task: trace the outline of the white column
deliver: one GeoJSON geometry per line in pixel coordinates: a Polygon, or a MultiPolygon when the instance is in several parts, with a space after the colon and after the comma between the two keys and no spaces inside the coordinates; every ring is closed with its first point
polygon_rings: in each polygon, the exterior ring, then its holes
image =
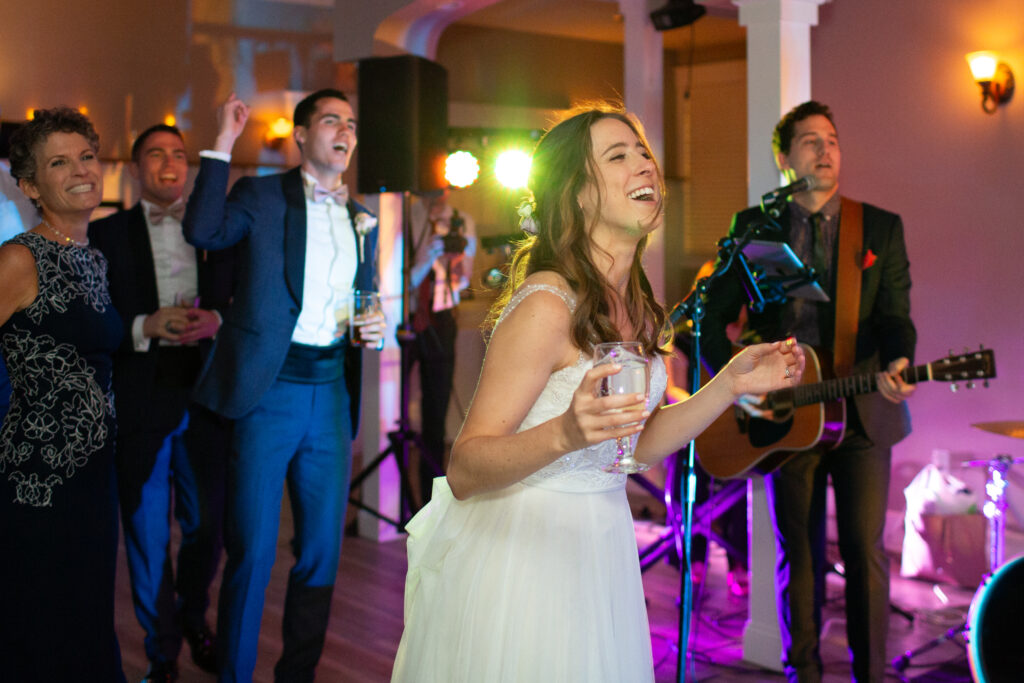
{"type": "MultiPolygon", "coordinates": [[[[396,326],[403,318],[401,295],[402,279],[401,262],[403,245],[402,232],[402,212],[403,196],[400,192],[367,196],[367,203],[378,211],[378,284],[384,310],[389,326],[384,351],[363,351],[362,411],[359,439],[364,467],[390,445],[386,433],[395,429],[399,414],[400,388],[400,356],[395,337],[396,326]],[[372,206],[376,199],[378,207],[372,206]]],[[[399,517],[400,482],[395,457],[389,457],[382,462],[379,468],[364,481],[360,489],[361,501],[393,520],[399,517]]],[[[395,527],[361,510],[358,519],[359,536],[382,541],[399,537],[395,527]]]]}
{"type": "MultiPolygon", "coordinates": [[[[810,27],[818,24],[818,6],[829,0],[732,0],[739,8],[739,23],[747,28],[748,188],[748,204],[755,205],[763,193],[780,184],[780,176],[771,152],[771,134],[780,117],[794,106],[810,98],[810,27]]],[[[779,633],[775,591],[775,569],[776,545],[762,478],[756,476],[750,481],[749,500],[751,590],[748,621],[743,635],[743,659],[770,669],[781,670],[781,638],[779,633]]]]}
{"type": "MultiPolygon", "coordinates": [[[[624,19],[624,102],[626,109],[637,115],[643,124],[647,138],[656,159],[664,168],[664,108],[663,45],[662,34],[656,30],[650,20],[649,13],[663,4],[658,0],[619,0],[619,7],[624,19]]],[[[644,259],[645,268],[656,298],[663,301],[665,268],[664,235],[661,230],[652,234],[644,259]]]]}

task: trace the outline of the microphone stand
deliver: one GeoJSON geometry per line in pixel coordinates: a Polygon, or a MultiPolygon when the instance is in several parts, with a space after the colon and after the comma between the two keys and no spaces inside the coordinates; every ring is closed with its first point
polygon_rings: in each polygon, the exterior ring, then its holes
{"type": "MultiPolygon", "coordinates": [[[[749,299],[748,306],[751,311],[762,312],[766,300],[759,287],[757,278],[742,250],[755,238],[760,236],[765,229],[782,232],[776,217],[766,210],[763,202],[762,209],[769,223],[751,223],[739,241],[727,236],[719,241],[719,256],[714,272],[698,280],[692,292],[671,310],[669,317],[673,325],[684,317],[692,322],[692,342],[689,367],[689,381],[692,396],[700,389],[701,343],[701,322],[704,316],[709,285],[738,264],[741,281],[749,299]]],[[[693,505],[696,493],[695,445],[692,439],[687,446],[686,467],[681,470],[678,490],[686,492],[681,530],[676,534],[676,553],[685,560],[682,564],[680,592],[681,601],[678,630],[677,675],[679,683],[686,682],[686,661],[693,604],[691,569],[693,505]]]]}

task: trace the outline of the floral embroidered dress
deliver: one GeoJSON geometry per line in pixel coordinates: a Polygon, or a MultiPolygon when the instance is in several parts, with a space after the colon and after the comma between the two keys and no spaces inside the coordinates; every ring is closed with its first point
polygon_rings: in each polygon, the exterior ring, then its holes
{"type": "MultiPolygon", "coordinates": [[[[405,597],[405,628],[393,672],[392,682],[440,683],[515,682],[612,683],[654,681],[651,644],[638,559],[638,549],[625,490],[626,476],[601,470],[615,458],[615,442],[609,441],[567,454],[517,484],[463,501],[455,500],[444,478],[435,479],[431,502],[408,524],[408,569],[405,597]]],[[[554,373],[517,431],[523,431],[564,413],[592,360],[583,353],[575,364],[554,373]]],[[[576,303],[570,294],[547,285],[526,285],[514,295],[502,316],[509,314],[525,297],[541,290],[558,295],[572,309],[576,303]]],[[[652,363],[649,406],[657,406],[666,386],[664,363],[652,363]]]]}
{"type": "Polygon", "coordinates": [[[0,329],[0,344],[12,384],[11,406],[0,430],[0,628],[4,654],[0,659],[0,681],[122,681],[123,677],[113,618],[114,581],[118,533],[113,461],[114,421],[111,389],[111,354],[121,338],[122,326],[107,292],[105,259],[96,249],[59,244],[34,233],[24,233],[7,242],[27,246],[36,260],[39,293],[29,307],[12,315],[0,329]]]}

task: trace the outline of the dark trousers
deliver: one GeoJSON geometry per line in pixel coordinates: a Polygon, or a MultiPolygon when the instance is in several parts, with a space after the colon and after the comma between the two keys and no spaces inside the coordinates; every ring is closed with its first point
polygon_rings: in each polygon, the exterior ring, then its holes
{"type": "Polygon", "coordinates": [[[851,431],[839,448],[827,452],[813,451],[797,455],[766,479],[769,505],[773,512],[778,546],[776,585],[785,672],[789,681],[820,682],[822,669],[819,647],[825,589],[825,528],[827,480],[831,476],[835,499],[840,554],[845,567],[845,593],[847,628],[854,680],[861,682],[881,682],[884,677],[889,610],[889,575],[883,540],[890,474],[890,449],[874,447],[860,431],[851,431]]]}
{"type": "Polygon", "coordinates": [[[175,661],[181,649],[183,628],[194,630],[204,626],[209,601],[209,587],[218,568],[222,549],[226,467],[230,434],[230,423],[188,400],[201,359],[198,347],[167,347],[156,349],[155,367],[148,362],[149,355],[115,356],[114,383],[119,426],[115,458],[119,497],[135,614],[145,633],[145,650],[150,662],[175,661]],[[170,545],[172,519],[178,522],[182,537],[175,570],[170,545]]]}
{"type": "Polygon", "coordinates": [[[223,419],[194,404],[170,433],[130,431],[122,433],[118,440],[118,486],[123,518],[125,543],[135,613],[146,634],[144,640],[147,657],[154,662],[175,661],[181,648],[183,627],[194,630],[205,625],[205,616],[209,603],[209,587],[218,567],[222,548],[226,466],[230,428],[223,419]],[[173,506],[173,516],[180,526],[182,539],[178,554],[176,580],[172,566],[170,548],[170,519],[173,506]],[[142,463],[152,464],[148,470],[142,463]]]}
{"type": "Polygon", "coordinates": [[[295,525],[291,546],[296,561],[289,574],[283,620],[283,652],[274,672],[277,681],[312,681],[325,639],[342,538],[342,522],[347,503],[351,458],[351,426],[348,395],[343,378],[324,384],[305,384],[277,379],[253,411],[235,422],[233,445],[228,470],[228,507],[225,531],[225,545],[228,559],[220,592],[218,634],[220,649],[220,680],[228,682],[251,681],[256,660],[265,593],[275,558],[279,528],[283,487],[287,486],[295,525]]]}
{"type": "Polygon", "coordinates": [[[445,423],[452,391],[455,360],[455,344],[457,333],[457,324],[452,308],[432,314],[430,326],[417,334],[414,346],[414,362],[418,364],[421,390],[421,428],[423,445],[426,456],[420,459],[419,478],[420,492],[424,503],[430,499],[433,478],[439,474],[433,467],[442,467],[445,451],[445,423]]]}

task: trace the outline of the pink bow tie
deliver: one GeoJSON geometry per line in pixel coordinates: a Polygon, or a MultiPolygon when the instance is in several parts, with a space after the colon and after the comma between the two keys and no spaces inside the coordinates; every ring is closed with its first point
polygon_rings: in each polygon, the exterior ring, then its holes
{"type": "Polygon", "coordinates": [[[333,198],[336,203],[343,206],[347,203],[348,197],[348,189],[346,185],[342,184],[337,188],[330,191],[326,190],[319,185],[315,185],[313,191],[313,203],[323,203],[329,198],[333,198]]]}
{"type": "Polygon", "coordinates": [[[156,205],[151,205],[148,210],[147,215],[152,225],[158,224],[166,217],[171,217],[180,223],[182,221],[185,211],[185,205],[182,199],[178,199],[166,208],[156,205]]]}

